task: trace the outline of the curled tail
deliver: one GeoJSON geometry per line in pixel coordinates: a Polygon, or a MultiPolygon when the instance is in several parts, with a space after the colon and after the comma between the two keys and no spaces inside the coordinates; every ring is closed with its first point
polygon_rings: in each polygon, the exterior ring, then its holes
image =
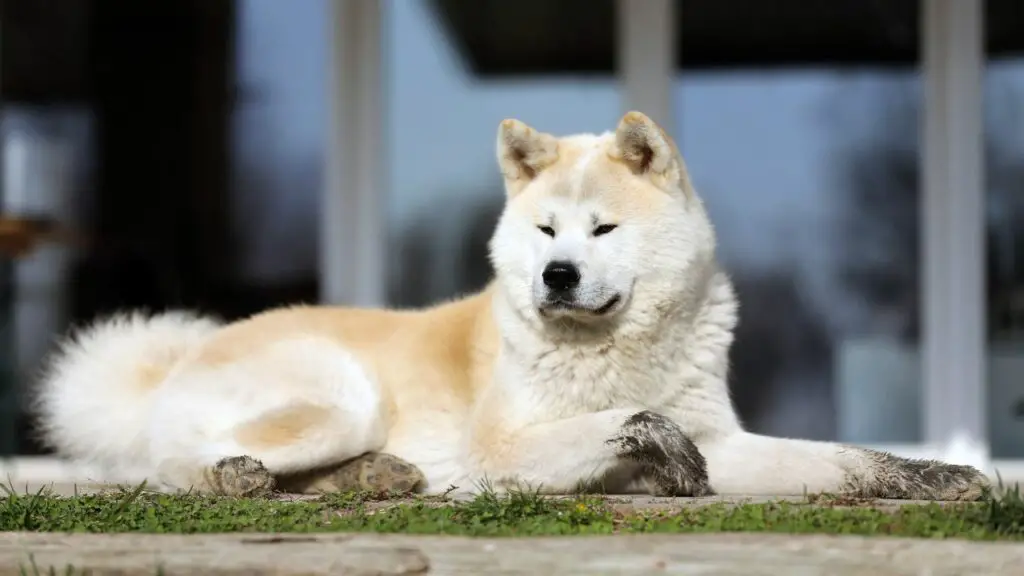
{"type": "Polygon", "coordinates": [[[145,463],[148,458],[148,442],[146,430],[150,416],[153,392],[189,350],[196,346],[220,326],[214,320],[183,312],[169,312],[153,315],[134,312],[110,317],[73,331],[51,356],[30,394],[41,441],[62,456],[86,464],[119,469],[145,463]]]}

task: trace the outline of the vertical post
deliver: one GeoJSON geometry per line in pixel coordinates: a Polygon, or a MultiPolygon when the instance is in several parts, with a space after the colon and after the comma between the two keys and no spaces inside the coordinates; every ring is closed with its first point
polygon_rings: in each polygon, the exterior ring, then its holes
{"type": "Polygon", "coordinates": [[[983,1],[922,0],[922,42],[924,89],[923,143],[921,161],[923,187],[921,201],[923,274],[923,328],[922,332],[925,441],[939,449],[942,458],[988,468],[989,460],[986,405],[985,272],[982,75],[984,68],[983,35],[983,1]]]}
{"type": "Polygon", "coordinates": [[[675,0],[617,0],[617,66],[623,93],[623,106],[625,111],[636,110],[643,112],[669,132],[675,132],[675,126],[672,116],[672,83],[675,72],[676,40],[675,0]]]}
{"type": "Polygon", "coordinates": [[[385,303],[385,202],[387,195],[382,169],[384,122],[382,26],[384,3],[379,0],[330,0],[328,17],[330,54],[328,76],[329,135],[325,163],[325,191],[322,204],[320,246],[320,300],[325,303],[365,306],[378,306],[385,303]]]}

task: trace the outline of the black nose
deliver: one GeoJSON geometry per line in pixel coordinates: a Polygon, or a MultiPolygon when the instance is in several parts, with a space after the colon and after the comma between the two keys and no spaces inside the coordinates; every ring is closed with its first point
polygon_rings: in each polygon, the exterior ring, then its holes
{"type": "Polygon", "coordinates": [[[563,292],[570,291],[578,285],[581,277],[578,268],[570,262],[551,262],[545,268],[542,274],[542,278],[545,285],[551,290],[563,292]]]}

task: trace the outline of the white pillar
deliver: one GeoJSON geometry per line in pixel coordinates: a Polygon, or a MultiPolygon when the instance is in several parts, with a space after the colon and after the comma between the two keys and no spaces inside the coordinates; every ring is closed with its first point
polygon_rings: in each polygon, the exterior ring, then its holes
{"type": "Polygon", "coordinates": [[[670,133],[675,133],[675,126],[672,116],[672,84],[675,72],[676,41],[675,0],[617,0],[616,8],[617,32],[617,66],[623,93],[622,103],[624,111],[635,110],[643,112],[670,133]]]}
{"type": "Polygon", "coordinates": [[[942,458],[987,468],[989,460],[986,403],[985,268],[982,80],[984,67],[983,36],[983,2],[972,0],[922,0],[924,99],[921,168],[923,187],[921,199],[923,276],[922,343],[925,441],[939,449],[942,458]]]}
{"type": "Polygon", "coordinates": [[[382,31],[384,3],[379,0],[329,0],[329,45],[331,49],[328,74],[329,133],[325,167],[325,191],[322,204],[320,246],[320,299],[323,303],[368,306],[377,306],[385,303],[386,180],[383,173],[384,108],[382,31]]]}

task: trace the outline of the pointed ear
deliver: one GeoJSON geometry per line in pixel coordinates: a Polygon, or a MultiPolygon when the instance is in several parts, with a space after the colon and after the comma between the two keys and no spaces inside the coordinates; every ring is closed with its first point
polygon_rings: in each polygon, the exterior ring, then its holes
{"type": "Polygon", "coordinates": [[[616,129],[613,156],[625,163],[637,174],[644,174],[658,178],[662,178],[669,183],[683,185],[686,178],[685,170],[676,147],[668,135],[652,120],[641,112],[631,111],[623,116],[616,129]]]}
{"type": "Polygon", "coordinates": [[[497,139],[497,159],[506,184],[506,189],[510,196],[518,193],[544,169],[554,163],[558,158],[558,139],[550,134],[539,132],[522,122],[514,119],[506,119],[500,123],[497,139]]]}

